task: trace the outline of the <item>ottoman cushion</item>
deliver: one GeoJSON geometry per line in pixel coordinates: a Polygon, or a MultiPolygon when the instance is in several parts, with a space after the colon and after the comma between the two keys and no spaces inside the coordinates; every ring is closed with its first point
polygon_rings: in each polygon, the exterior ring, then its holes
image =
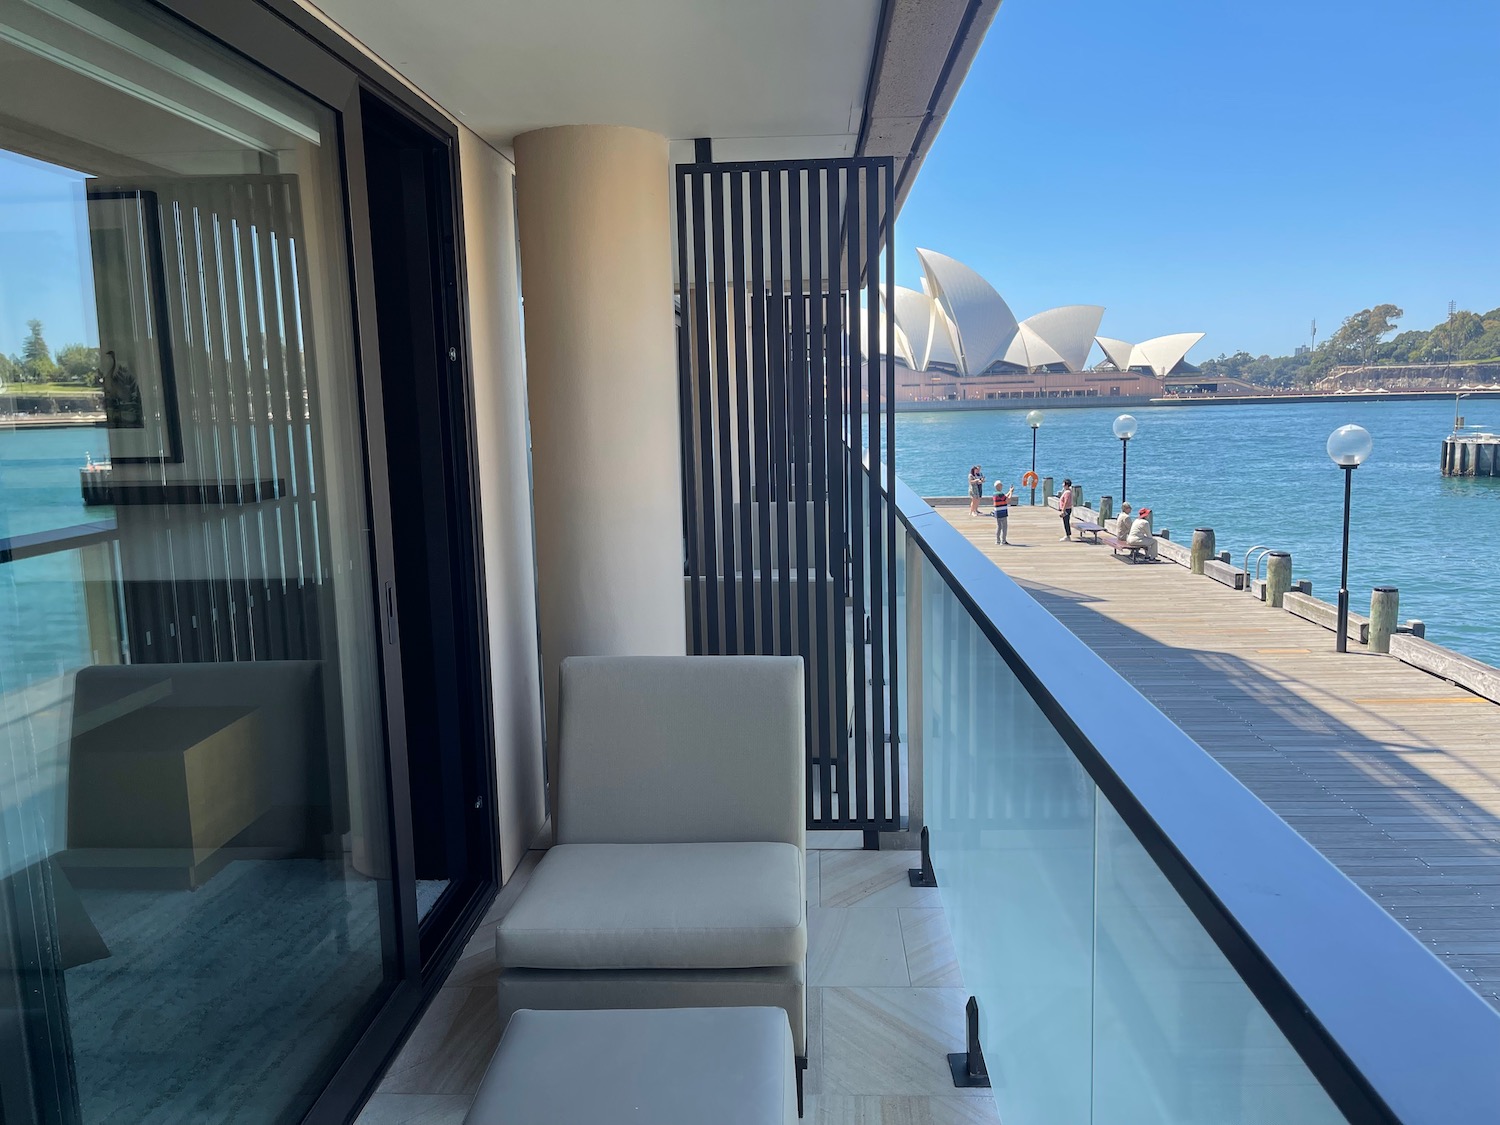
{"type": "Polygon", "coordinates": [[[519,1011],[511,1019],[479,1088],[465,1125],[793,1125],[797,1121],[796,1086],[791,1036],[784,1010],[741,1007],[594,1011],[519,1011]]]}

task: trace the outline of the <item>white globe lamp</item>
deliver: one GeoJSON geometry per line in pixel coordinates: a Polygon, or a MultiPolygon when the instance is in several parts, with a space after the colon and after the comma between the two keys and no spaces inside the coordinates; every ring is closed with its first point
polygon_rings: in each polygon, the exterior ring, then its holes
{"type": "Polygon", "coordinates": [[[1344,501],[1341,570],[1336,637],[1336,652],[1347,652],[1348,618],[1349,614],[1348,573],[1352,486],[1353,472],[1371,455],[1374,441],[1368,431],[1357,425],[1350,424],[1339,427],[1330,434],[1326,444],[1326,451],[1333,463],[1344,471],[1344,501]]]}

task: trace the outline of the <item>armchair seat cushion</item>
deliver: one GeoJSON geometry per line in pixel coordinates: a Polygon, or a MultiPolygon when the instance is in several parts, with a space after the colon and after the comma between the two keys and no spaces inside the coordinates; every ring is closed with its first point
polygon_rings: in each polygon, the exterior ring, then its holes
{"type": "Polygon", "coordinates": [[[560,844],[549,850],[497,930],[497,955],[502,968],[568,969],[704,969],[799,965],[806,953],[805,886],[801,848],[773,841],[651,844],[560,844]]]}

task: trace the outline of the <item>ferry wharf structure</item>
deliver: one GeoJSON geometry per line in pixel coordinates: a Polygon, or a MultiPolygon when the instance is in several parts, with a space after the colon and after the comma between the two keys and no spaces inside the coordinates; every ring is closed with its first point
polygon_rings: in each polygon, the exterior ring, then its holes
{"type": "Polygon", "coordinates": [[[1328,629],[1175,564],[1133,565],[1104,546],[1059,540],[1058,513],[1044,506],[1012,508],[1008,547],[995,544],[993,522],[937,500],[936,510],[1283,819],[1408,929],[1493,1006],[1500,1009],[1500,738],[1500,704],[1364,646],[1356,629],[1347,654],[1337,654],[1328,629]]]}
{"type": "Polygon", "coordinates": [[[1477,476],[1500,477],[1500,435],[1488,433],[1455,434],[1443,439],[1441,458],[1441,469],[1444,476],[1477,476]]]}

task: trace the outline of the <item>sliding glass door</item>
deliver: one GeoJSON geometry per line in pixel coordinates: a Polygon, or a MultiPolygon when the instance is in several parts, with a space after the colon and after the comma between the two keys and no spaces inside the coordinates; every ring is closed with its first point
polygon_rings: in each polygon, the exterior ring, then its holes
{"type": "Polygon", "coordinates": [[[110,0],[8,0],[0,9],[0,745],[0,1116],[71,1122],[302,1121],[380,1013],[419,984],[408,808],[392,806],[392,761],[401,761],[399,650],[383,625],[396,600],[379,542],[389,529],[383,485],[372,490],[366,398],[373,357],[358,366],[346,210],[345,121],[332,109],[147,4],[110,0]]]}

